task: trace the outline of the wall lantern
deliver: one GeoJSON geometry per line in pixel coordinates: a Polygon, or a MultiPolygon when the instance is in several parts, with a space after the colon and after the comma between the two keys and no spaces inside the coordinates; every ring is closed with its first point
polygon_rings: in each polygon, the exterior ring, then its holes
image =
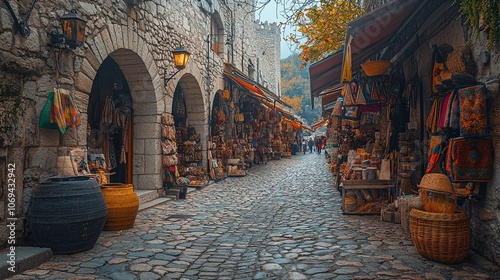
{"type": "Polygon", "coordinates": [[[61,34],[57,33],[53,31],[49,33],[52,38],[50,46],[60,48],[67,48],[74,49],[79,46],[83,45],[85,38],[85,32],[86,22],[81,16],[76,13],[76,10],[72,10],[72,11],[60,17],[63,33],[61,34]]]}
{"type": "Polygon", "coordinates": [[[185,68],[189,59],[190,53],[181,46],[172,51],[174,61],[174,65],[178,70],[173,74],[168,77],[167,78],[166,71],[165,69],[164,73],[164,85],[166,86],[167,84],[177,73],[185,68]]]}

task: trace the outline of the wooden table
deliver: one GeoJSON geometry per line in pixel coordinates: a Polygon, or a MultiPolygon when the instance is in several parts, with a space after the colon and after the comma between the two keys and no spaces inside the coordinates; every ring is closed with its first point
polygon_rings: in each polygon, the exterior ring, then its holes
{"type": "Polygon", "coordinates": [[[340,183],[340,187],[342,191],[342,205],[341,207],[344,214],[380,214],[380,210],[377,210],[379,204],[385,201],[389,203],[393,201],[393,197],[392,193],[394,186],[390,180],[345,180],[340,183]],[[363,205],[357,199],[354,208],[351,203],[346,208],[346,191],[368,191],[368,195],[374,191],[382,190],[387,192],[387,201],[381,194],[377,199],[373,198],[373,201],[365,201],[365,205],[368,205],[370,209],[363,209],[359,210],[359,205],[363,205]],[[370,207],[373,205],[374,207],[370,207]]]}

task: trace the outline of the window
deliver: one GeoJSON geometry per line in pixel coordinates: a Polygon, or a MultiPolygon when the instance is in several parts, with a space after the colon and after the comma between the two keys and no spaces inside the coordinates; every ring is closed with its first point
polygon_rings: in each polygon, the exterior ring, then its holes
{"type": "Polygon", "coordinates": [[[224,50],[224,30],[220,16],[216,11],[215,13],[213,13],[211,18],[210,35],[210,39],[211,47],[212,51],[213,51],[219,55],[223,54],[224,50]]]}

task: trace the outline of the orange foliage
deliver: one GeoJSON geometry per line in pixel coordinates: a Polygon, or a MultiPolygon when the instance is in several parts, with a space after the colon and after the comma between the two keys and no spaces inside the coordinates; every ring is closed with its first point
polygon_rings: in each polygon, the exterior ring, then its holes
{"type": "Polygon", "coordinates": [[[292,107],[293,111],[298,114],[302,113],[302,101],[304,97],[305,96],[295,97],[289,97],[285,95],[284,95],[281,97],[282,101],[283,101],[292,107]]]}
{"type": "Polygon", "coordinates": [[[344,43],[348,23],[363,14],[366,11],[358,5],[356,1],[329,0],[331,1],[323,1],[296,13],[293,24],[297,26],[297,30],[305,37],[303,38],[299,37],[295,34],[291,34],[286,38],[299,45],[301,52],[298,57],[303,61],[302,68],[309,62],[315,62],[338,50],[344,43]]]}

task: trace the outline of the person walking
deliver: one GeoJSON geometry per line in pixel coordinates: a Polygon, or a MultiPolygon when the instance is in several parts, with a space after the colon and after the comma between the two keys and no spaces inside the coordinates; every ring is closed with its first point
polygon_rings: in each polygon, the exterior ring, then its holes
{"type": "Polygon", "coordinates": [[[319,137],[317,137],[316,140],[316,146],[318,156],[320,153],[321,155],[322,143],[321,138],[319,137]]]}
{"type": "Polygon", "coordinates": [[[307,141],[304,139],[302,139],[302,143],[301,145],[303,152],[303,154],[305,154],[307,150],[307,141]]]}
{"type": "Polygon", "coordinates": [[[313,142],[312,138],[309,138],[308,143],[308,145],[310,153],[312,153],[314,143],[313,142]]]}

